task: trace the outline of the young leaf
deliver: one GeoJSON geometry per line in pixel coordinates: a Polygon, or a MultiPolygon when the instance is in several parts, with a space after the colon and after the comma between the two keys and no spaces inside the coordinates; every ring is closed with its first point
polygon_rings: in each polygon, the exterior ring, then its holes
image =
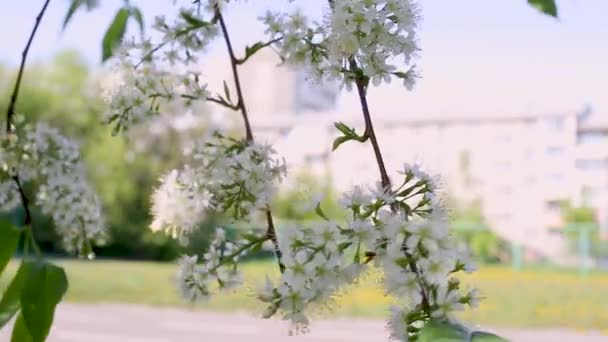
{"type": "Polygon", "coordinates": [[[191,27],[198,28],[207,26],[211,25],[210,23],[202,20],[190,14],[189,12],[185,11],[181,11],[180,14],[181,18],[183,18],[191,27]]]}
{"type": "Polygon", "coordinates": [[[144,32],[144,22],[143,15],[141,11],[138,7],[131,7],[130,10],[130,16],[134,18],[138,25],[140,30],[140,32],[143,36],[144,32]]]}
{"type": "Polygon", "coordinates": [[[430,320],[423,328],[420,332],[418,340],[420,342],[461,342],[466,341],[468,335],[466,330],[464,327],[445,321],[430,320]]]}
{"type": "Polygon", "coordinates": [[[348,127],[348,126],[341,122],[335,122],[335,127],[346,136],[356,136],[356,134],[353,128],[348,127]]]}
{"type": "Polygon", "coordinates": [[[550,16],[552,16],[556,18],[558,17],[558,10],[554,0],[528,0],[529,4],[537,9],[541,12],[550,16]]]}
{"type": "Polygon", "coordinates": [[[230,95],[230,92],[227,84],[225,80],[223,81],[223,85],[225,97],[227,100],[227,102],[232,103],[230,95]]]}
{"type": "Polygon", "coordinates": [[[317,215],[324,219],[324,220],[329,221],[328,217],[326,216],[321,207],[321,204],[319,203],[318,202],[315,208],[315,211],[317,215]]]}
{"type": "Polygon", "coordinates": [[[19,239],[20,232],[13,227],[8,221],[4,220],[0,220],[0,276],[10,259],[13,255],[17,247],[19,239]]]}
{"type": "Polygon", "coordinates": [[[14,324],[11,338],[11,342],[35,342],[28,330],[25,324],[24,319],[21,313],[17,318],[14,324]]]}
{"type": "Polygon", "coordinates": [[[339,146],[345,142],[350,141],[348,140],[353,140],[354,138],[347,136],[342,136],[335,139],[332,146],[332,151],[335,151],[339,146]]]}
{"type": "Polygon", "coordinates": [[[245,55],[244,59],[248,59],[261,49],[269,45],[267,44],[269,43],[257,42],[251,46],[246,46],[245,49],[245,55]]]}
{"type": "Polygon", "coordinates": [[[112,22],[108,28],[104,36],[102,43],[102,61],[105,61],[111,57],[114,49],[120,44],[125,34],[127,25],[127,21],[129,17],[129,9],[125,8],[121,8],[116,14],[112,22]]]}
{"type": "Polygon", "coordinates": [[[72,0],[62,24],[62,30],[66,30],[65,29],[77,10],[84,6],[89,11],[97,7],[98,5],[98,0],[72,0]]]}
{"type": "Polygon", "coordinates": [[[21,313],[28,331],[36,342],[45,340],[50,330],[53,320],[56,306],[60,301],[67,290],[68,286],[68,281],[63,268],[51,264],[43,261],[37,261],[32,265],[25,283],[21,292],[21,313]]]}
{"type": "Polygon", "coordinates": [[[0,329],[13,317],[20,307],[20,300],[21,292],[28,274],[31,264],[27,262],[23,262],[8,287],[5,291],[0,302],[0,329]]]}

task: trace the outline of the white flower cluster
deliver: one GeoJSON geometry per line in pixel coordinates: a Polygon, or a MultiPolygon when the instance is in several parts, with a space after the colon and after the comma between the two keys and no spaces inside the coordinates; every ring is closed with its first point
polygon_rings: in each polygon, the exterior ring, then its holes
{"type": "Polygon", "coordinates": [[[340,228],[335,222],[327,221],[311,227],[299,227],[295,226],[287,227],[280,232],[279,238],[281,249],[283,253],[282,261],[286,268],[276,286],[268,279],[263,287],[259,290],[258,298],[270,305],[263,316],[270,317],[280,310],[283,314],[283,318],[291,321],[293,332],[307,332],[308,322],[305,310],[310,303],[321,303],[328,299],[338,290],[341,285],[352,283],[366,267],[362,264],[354,262],[345,256],[345,250],[353,244],[349,240],[350,232],[346,229],[340,228]]]}
{"type": "Polygon", "coordinates": [[[180,290],[184,298],[192,302],[206,300],[210,298],[212,290],[211,287],[215,282],[220,290],[229,290],[241,284],[243,280],[242,275],[238,269],[238,260],[266,239],[251,235],[250,239],[242,241],[241,244],[235,244],[226,240],[225,231],[221,228],[217,228],[215,232],[215,236],[208,250],[199,261],[199,256],[183,256],[179,261],[178,281],[180,290]]]}
{"type": "Polygon", "coordinates": [[[247,218],[261,210],[266,210],[276,191],[276,186],[283,178],[286,172],[285,162],[277,158],[273,149],[268,145],[248,143],[216,134],[216,138],[201,144],[191,151],[192,164],[178,171],[174,170],[164,177],[160,186],[154,193],[153,198],[152,212],[154,219],[152,228],[156,230],[168,230],[177,236],[187,235],[200,221],[207,209],[219,210],[230,215],[235,219],[247,218]]]}
{"type": "Polygon", "coordinates": [[[207,86],[200,81],[200,76],[197,72],[187,71],[182,73],[163,71],[155,63],[144,63],[135,70],[135,65],[131,58],[125,52],[116,62],[112,75],[104,83],[103,97],[109,108],[106,114],[105,122],[114,123],[114,132],[127,131],[131,125],[137,124],[164,111],[191,106],[193,101],[207,99],[207,86]]]}
{"type": "Polygon", "coordinates": [[[298,12],[288,14],[268,12],[261,20],[267,27],[266,31],[273,39],[282,38],[276,45],[286,60],[300,64],[307,65],[316,77],[341,80],[349,89],[356,77],[363,77],[377,86],[384,82],[389,82],[393,76],[401,78],[408,89],[412,87],[417,76],[416,71],[412,64],[413,58],[419,49],[417,43],[417,25],[420,18],[419,9],[412,0],[334,0],[326,20],[322,23],[311,23],[298,12]],[[397,56],[401,57],[408,70],[404,72],[399,71],[393,60],[397,56]]]}
{"type": "Polygon", "coordinates": [[[179,112],[188,108],[197,101],[206,100],[208,96],[207,85],[201,80],[200,72],[193,67],[198,60],[197,54],[206,48],[218,33],[217,25],[204,19],[199,13],[197,4],[184,8],[180,8],[178,17],[170,24],[164,16],[156,16],[152,27],[161,37],[159,42],[154,43],[148,38],[140,40],[133,39],[126,42],[114,53],[111,76],[102,85],[104,89],[104,98],[110,107],[106,115],[106,121],[114,124],[115,132],[128,130],[130,126],[162,112],[179,112]]]}
{"type": "Polygon", "coordinates": [[[304,311],[311,302],[322,302],[333,294],[340,285],[352,282],[372,259],[377,266],[383,269],[386,292],[400,300],[404,307],[395,310],[389,325],[392,330],[391,335],[400,340],[407,340],[409,332],[404,327],[420,324],[431,318],[453,319],[453,312],[461,310],[465,304],[473,305],[477,302],[476,291],[461,294],[458,279],[451,276],[458,271],[474,271],[474,266],[470,261],[466,249],[456,244],[450,237],[445,212],[434,192],[436,188],[435,180],[417,167],[407,167],[402,185],[395,192],[387,192],[380,187],[368,190],[357,186],[340,201],[351,217],[343,226],[329,221],[312,228],[300,227],[280,231],[279,236],[286,270],[276,286],[269,282],[261,290],[259,298],[270,304],[265,316],[270,316],[280,310],[292,323],[296,331],[306,330],[308,320],[304,311]]]}
{"type": "Polygon", "coordinates": [[[73,141],[61,135],[59,131],[43,124],[39,124],[33,129],[28,126],[18,126],[20,140],[13,136],[11,144],[4,139],[3,146],[0,150],[0,162],[2,166],[0,173],[0,189],[4,190],[0,196],[0,210],[11,210],[20,203],[17,186],[12,177],[17,174],[21,182],[35,181],[39,186],[36,197],[36,202],[44,213],[52,217],[57,231],[62,238],[64,246],[68,252],[90,253],[91,243],[102,244],[105,239],[105,228],[99,199],[87,181],[85,168],[81,161],[78,145],[73,141]]]}

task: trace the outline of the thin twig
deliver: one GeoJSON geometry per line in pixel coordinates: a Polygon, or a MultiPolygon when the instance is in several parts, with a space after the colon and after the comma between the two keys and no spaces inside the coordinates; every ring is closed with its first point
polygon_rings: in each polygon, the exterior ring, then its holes
{"type": "Polygon", "coordinates": [[[246,135],[246,140],[249,142],[253,142],[253,136],[251,128],[249,121],[246,107],[243,98],[242,90],[239,76],[237,66],[238,68],[238,60],[235,55],[227,29],[221,12],[217,8],[216,15],[219,20],[223,35],[228,51],[230,59],[236,91],[237,91],[238,101],[237,106],[241,111],[245,127],[246,135]]]}
{"type": "MultiPolygon", "coordinates": [[[[247,144],[253,143],[254,138],[250,124],[239,77],[238,68],[239,61],[236,57],[232,46],[229,34],[227,30],[225,22],[219,8],[216,8],[215,17],[218,19],[230,58],[231,65],[235,86],[237,93],[238,101],[236,105],[241,112],[245,127],[246,137],[247,144]]],[[[281,252],[277,237],[271,210],[269,208],[266,210],[267,226],[267,230],[266,235],[272,242],[280,271],[284,273],[285,267],[281,260],[282,260],[282,252],[281,252]]]]}
{"type": "MultiPolygon", "coordinates": [[[[357,76],[355,80],[365,122],[365,130],[364,135],[369,138],[372,145],[381,176],[382,185],[385,191],[391,191],[391,182],[388,176],[378,142],[375,133],[367,101],[366,92],[367,82],[363,77],[357,76]]],[[[428,295],[421,285],[422,302],[422,306],[425,311],[430,310],[430,303],[428,299],[428,295]]],[[[419,271],[415,262],[410,262],[409,265],[410,270],[415,274],[419,283],[421,283],[421,276],[419,271]]],[[[358,74],[359,69],[355,60],[351,58],[350,63],[351,71],[352,71],[358,74]]],[[[392,206],[391,208],[393,212],[398,211],[396,207],[392,206]]],[[[369,254],[367,262],[368,262],[374,257],[369,254]]],[[[411,256],[405,250],[406,257],[411,258],[411,256]]]]}
{"type": "Polygon", "coordinates": [[[46,0],[41,10],[36,18],[35,24],[28,40],[27,44],[22,52],[22,56],[20,66],[18,73],[16,82],[11,97],[7,112],[6,130],[7,134],[10,134],[12,130],[12,120],[15,113],[15,108],[20,88],[22,76],[24,71],[26,61],[29,50],[32,42],[42,18],[50,1],[51,0],[46,0]]]}
{"type": "MultiPolygon", "coordinates": [[[[366,85],[361,77],[356,77],[356,84],[363,114],[365,123],[364,137],[368,138],[372,144],[375,156],[380,172],[382,186],[386,191],[390,191],[391,187],[391,184],[380,149],[379,145],[372,122],[366,95],[366,85]]],[[[357,65],[355,61],[351,59],[350,63],[353,70],[357,70],[357,65]]]]}
{"type": "Polygon", "coordinates": [[[32,217],[31,212],[29,208],[29,201],[24,191],[19,178],[16,174],[13,178],[13,179],[17,186],[20,197],[25,213],[24,226],[29,226],[30,225],[32,221],[32,217]]]}
{"type": "MultiPolygon", "coordinates": [[[[26,45],[22,53],[20,66],[17,77],[8,108],[6,118],[6,130],[7,136],[12,134],[12,122],[15,112],[16,104],[18,97],[26,61],[31,44],[36,33],[42,18],[51,0],[46,0],[42,8],[36,18],[35,23],[26,45]]],[[[31,230],[32,215],[29,206],[29,201],[27,196],[25,193],[18,174],[14,174],[13,179],[17,186],[20,197],[25,213],[24,225],[31,230]]],[[[33,238],[33,232],[31,232],[32,236],[33,238]]]]}

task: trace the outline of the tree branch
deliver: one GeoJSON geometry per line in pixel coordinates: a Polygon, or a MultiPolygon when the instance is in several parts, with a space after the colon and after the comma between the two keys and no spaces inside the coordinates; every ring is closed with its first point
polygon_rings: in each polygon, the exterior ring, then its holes
{"type": "Polygon", "coordinates": [[[41,10],[36,18],[35,24],[29,38],[27,43],[22,53],[21,61],[20,66],[18,73],[16,82],[11,97],[7,112],[6,125],[6,130],[7,134],[10,134],[12,130],[12,122],[15,112],[15,108],[20,88],[22,78],[28,53],[32,42],[42,18],[50,1],[51,0],[46,0],[41,10]]]}
{"type": "MultiPolygon", "coordinates": [[[[365,129],[364,136],[368,137],[372,145],[380,173],[382,186],[387,191],[392,191],[390,179],[388,176],[381,152],[376,136],[371,117],[367,101],[366,92],[366,88],[368,83],[366,78],[362,76],[359,68],[353,57],[349,61],[351,71],[355,73],[357,76],[355,80],[365,122],[365,129]]],[[[422,303],[423,310],[428,312],[430,309],[430,303],[428,299],[428,295],[421,285],[422,303]]],[[[421,275],[415,262],[410,262],[409,265],[410,270],[415,274],[419,283],[421,283],[421,275]]],[[[399,209],[394,206],[391,206],[392,211],[395,212],[399,209]]],[[[405,255],[411,260],[411,256],[404,250],[405,255]]],[[[373,256],[369,255],[367,262],[369,262],[373,256]]]]}
{"type": "Polygon", "coordinates": [[[235,86],[237,92],[238,100],[237,106],[241,111],[245,127],[246,137],[247,142],[253,142],[253,136],[250,124],[249,122],[247,110],[244,102],[240,80],[238,72],[238,60],[235,55],[231,42],[229,34],[226,27],[225,22],[221,13],[218,8],[216,11],[216,17],[218,18],[223,35],[228,51],[230,58],[231,65],[235,86]]]}
{"type": "MultiPolygon", "coordinates": [[[[245,126],[246,138],[247,143],[250,144],[254,142],[254,138],[250,124],[242,90],[238,71],[239,59],[236,58],[226,26],[225,22],[219,8],[216,7],[215,17],[218,19],[230,58],[231,65],[235,86],[237,93],[238,101],[236,105],[236,109],[240,109],[245,126]]],[[[279,268],[282,274],[286,268],[285,267],[281,260],[282,258],[282,252],[281,252],[277,237],[271,210],[266,208],[267,229],[266,236],[272,241],[279,268]]]]}
{"type": "MultiPolygon", "coordinates": [[[[6,129],[7,137],[12,134],[12,123],[15,112],[16,103],[18,98],[22,78],[29,50],[42,18],[51,0],[46,0],[43,5],[39,13],[36,17],[35,23],[25,47],[21,55],[21,61],[15,84],[7,111],[6,120],[6,129]]],[[[25,213],[24,225],[27,227],[31,226],[32,218],[31,211],[30,211],[28,198],[25,193],[18,174],[13,175],[13,181],[16,183],[20,197],[25,213]]]]}

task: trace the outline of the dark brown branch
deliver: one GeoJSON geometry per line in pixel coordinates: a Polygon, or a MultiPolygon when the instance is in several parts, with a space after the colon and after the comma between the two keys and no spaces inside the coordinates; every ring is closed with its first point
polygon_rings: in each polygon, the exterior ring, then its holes
{"type": "MultiPolygon", "coordinates": [[[[356,84],[364,118],[365,126],[364,137],[368,138],[371,142],[376,160],[380,173],[382,187],[387,191],[391,191],[391,184],[380,149],[371,118],[366,96],[366,85],[363,79],[357,76],[356,84]]],[[[352,68],[356,70],[356,62],[352,61],[350,63],[352,68]]]]}
{"type": "Polygon", "coordinates": [[[267,234],[268,238],[272,241],[274,247],[274,251],[277,258],[280,271],[282,274],[285,270],[285,267],[281,260],[282,260],[282,253],[279,246],[276,234],[276,230],[274,226],[273,217],[269,208],[266,212],[267,221],[268,225],[267,234]]]}
{"type": "Polygon", "coordinates": [[[7,134],[10,134],[12,130],[12,122],[15,112],[15,108],[20,88],[22,77],[24,70],[26,61],[31,44],[36,33],[42,18],[50,1],[51,0],[46,0],[40,12],[36,17],[36,21],[27,43],[23,51],[22,51],[20,67],[18,73],[16,82],[11,97],[7,112],[6,130],[7,134]]]}
{"type": "MultiPolygon", "coordinates": [[[[247,112],[238,72],[238,64],[239,60],[236,58],[226,26],[222,14],[217,7],[215,15],[219,22],[229,54],[235,86],[237,93],[238,101],[236,105],[241,112],[245,127],[246,136],[246,140],[249,144],[253,143],[254,139],[247,112]]],[[[278,241],[271,211],[267,208],[266,212],[267,224],[267,229],[266,236],[272,241],[279,268],[282,274],[286,268],[285,267],[281,260],[282,259],[282,255],[278,241]]]]}
{"type": "Polygon", "coordinates": [[[227,29],[222,15],[220,11],[216,9],[216,17],[218,18],[223,35],[228,51],[230,59],[236,91],[237,91],[238,101],[237,106],[241,111],[245,127],[246,137],[247,142],[253,142],[253,136],[251,128],[248,117],[246,106],[243,99],[242,89],[238,72],[238,60],[235,55],[227,29]]]}
{"type": "Polygon", "coordinates": [[[15,182],[17,186],[20,197],[25,213],[24,226],[29,226],[30,225],[32,221],[32,217],[31,212],[29,208],[29,201],[25,193],[18,176],[14,176],[13,179],[15,182]]]}
{"type": "MultiPolygon", "coordinates": [[[[391,182],[388,176],[381,152],[373,126],[366,95],[367,79],[363,76],[361,76],[361,72],[355,60],[351,59],[349,62],[352,73],[353,71],[357,76],[355,80],[365,122],[365,129],[364,136],[368,138],[372,145],[380,173],[382,186],[387,191],[391,191],[391,182]]],[[[421,285],[422,305],[423,310],[428,312],[430,308],[430,303],[428,299],[428,295],[421,285]]],[[[415,274],[419,283],[421,283],[421,276],[416,264],[412,260],[409,264],[410,270],[415,274]]],[[[366,263],[371,261],[375,255],[366,255],[367,258],[366,263]]],[[[404,252],[407,258],[411,260],[411,255],[404,250],[404,252]]],[[[392,205],[391,209],[395,212],[399,209],[392,205]]]]}
{"type": "MultiPolygon", "coordinates": [[[[46,0],[36,18],[34,26],[24,49],[21,55],[21,61],[15,84],[7,111],[6,120],[6,129],[7,137],[12,134],[12,124],[19,92],[27,58],[31,44],[44,14],[51,0],[46,0]]],[[[25,193],[18,174],[13,175],[13,181],[16,183],[20,197],[25,213],[24,226],[30,227],[32,220],[28,197],[25,193]]]]}

